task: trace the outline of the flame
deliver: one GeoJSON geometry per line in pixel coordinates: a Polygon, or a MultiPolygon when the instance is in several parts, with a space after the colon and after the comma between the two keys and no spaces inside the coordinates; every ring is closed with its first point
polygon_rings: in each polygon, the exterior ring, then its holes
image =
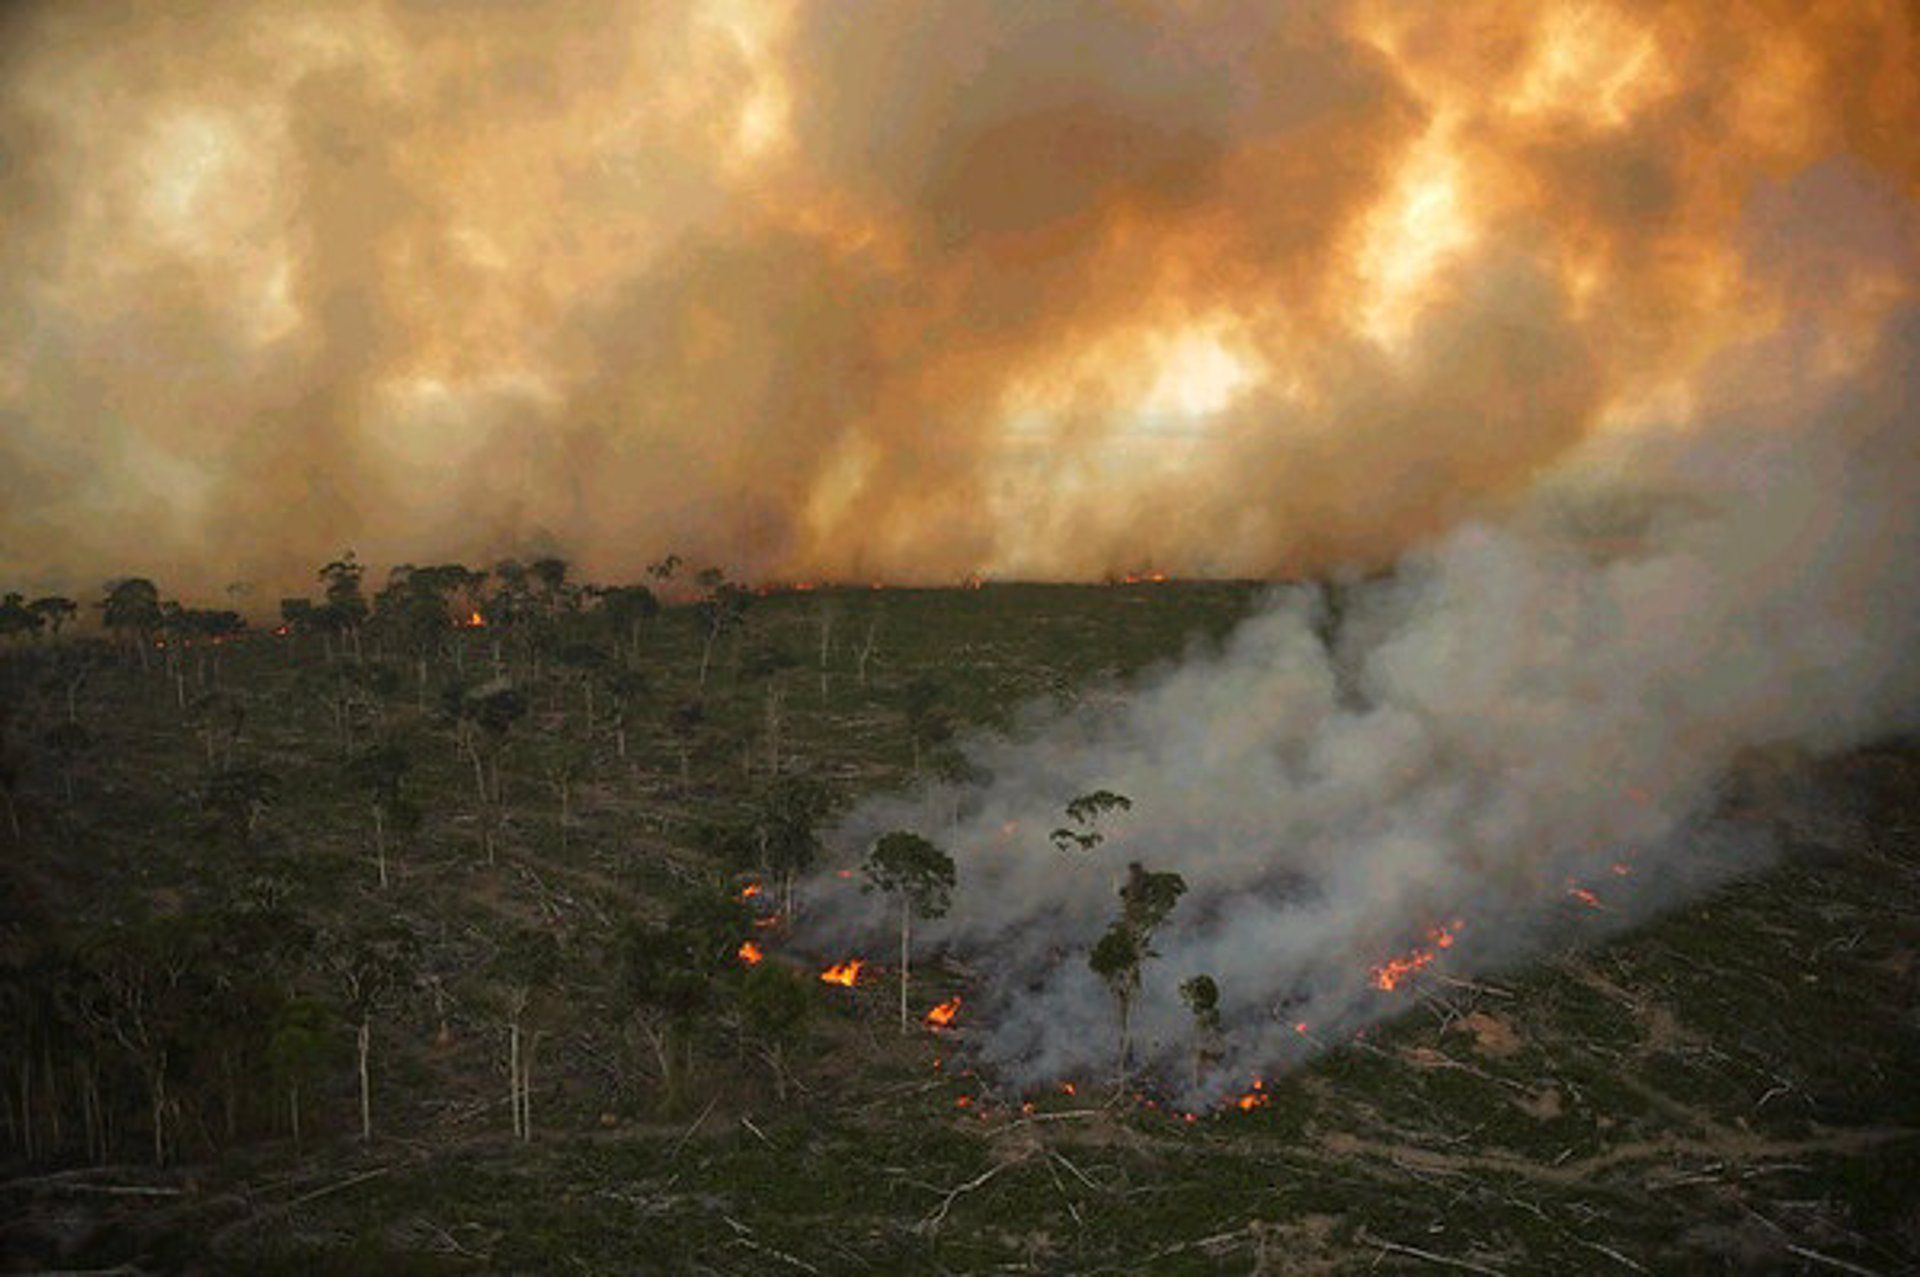
{"type": "Polygon", "coordinates": [[[762,895],[764,891],[763,884],[757,882],[750,882],[741,888],[738,897],[742,902],[747,901],[762,895]]]}
{"type": "Polygon", "coordinates": [[[819,978],[822,982],[847,987],[853,987],[864,964],[863,960],[853,959],[829,967],[820,973],[819,978]]]}
{"type": "Polygon", "coordinates": [[[737,952],[738,959],[748,965],[755,965],[761,962],[764,957],[762,950],[750,940],[742,943],[737,952]]]}
{"type": "Polygon", "coordinates": [[[1252,1082],[1251,1089],[1234,1100],[1234,1106],[1244,1112],[1265,1106],[1271,1102],[1271,1096],[1264,1090],[1264,1079],[1257,1077],[1252,1082]]]}
{"type": "Polygon", "coordinates": [[[930,1027],[941,1028],[951,1025],[963,1000],[957,996],[930,1009],[924,1018],[924,1022],[930,1027]]]}
{"type": "Polygon", "coordinates": [[[1060,1088],[1063,1094],[1069,1096],[1073,1096],[1077,1094],[1077,1090],[1074,1083],[1069,1081],[1060,1083],[1060,1088]]]}
{"type": "Polygon", "coordinates": [[[472,610],[461,624],[466,628],[482,628],[486,625],[484,618],[478,610],[472,610]]]}
{"type": "Polygon", "coordinates": [[[1374,967],[1370,973],[1370,981],[1378,990],[1391,991],[1398,987],[1407,977],[1434,962],[1440,950],[1451,948],[1464,922],[1456,918],[1450,923],[1430,929],[1427,936],[1431,948],[1416,949],[1405,955],[1393,958],[1381,965],[1374,967]]]}
{"type": "Polygon", "coordinates": [[[1593,891],[1579,886],[1569,886],[1568,895],[1589,907],[1598,910],[1602,910],[1606,907],[1593,891]]]}

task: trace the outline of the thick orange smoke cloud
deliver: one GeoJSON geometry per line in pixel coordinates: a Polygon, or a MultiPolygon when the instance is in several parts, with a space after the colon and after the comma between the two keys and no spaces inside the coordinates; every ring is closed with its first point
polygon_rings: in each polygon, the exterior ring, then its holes
{"type": "Polygon", "coordinates": [[[596,576],[625,576],[667,549],[753,575],[951,580],[967,572],[1081,577],[1148,564],[1178,572],[1280,573],[1387,556],[1463,514],[1499,507],[1594,432],[1685,427],[1716,353],[1792,324],[1837,377],[1865,364],[1881,319],[1911,298],[1920,158],[1915,12],[1906,5],[1207,3],[901,5],[366,1],[353,4],[13,5],[0,33],[0,581],[80,590],[127,571],[200,592],[239,578],[288,589],[347,544],[371,561],[467,559],[558,547],[596,576]],[[1826,172],[1836,217],[1877,219],[1887,252],[1807,253],[1809,200],[1777,195],[1810,172],[1826,172]],[[1803,246],[1770,268],[1769,235],[1803,246]]]}

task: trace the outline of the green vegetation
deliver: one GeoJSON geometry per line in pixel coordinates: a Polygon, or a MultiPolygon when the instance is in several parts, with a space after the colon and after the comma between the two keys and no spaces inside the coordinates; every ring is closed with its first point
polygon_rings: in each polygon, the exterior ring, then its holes
{"type": "MultiPolygon", "coordinates": [[[[756,592],[664,559],[641,586],[584,585],[559,561],[399,568],[379,585],[347,554],[318,573],[316,598],[284,601],[279,632],[245,632],[235,615],[169,606],[151,581],[129,580],[76,607],[0,602],[0,1235],[7,1256],[34,1268],[248,1272],[1434,1272],[1459,1264],[1497,1273],[1908,1271],[1920,1260],[1920,749],[1889,746],[1798,770],[1843,822],[1823,834],[1777,810],[1794,854],[1774,871],[1607,944],[1587,943],[1598,917],[1570,902],[1562,951],[1519,973],[1459,984],[1417,974],[1394,994],[1406,1013],[1209,1115],[1061,1091],[1022,1096],[959,1068],[944,1034],[892,1031],[900,992],[883,976],[832,988],[786,950],[787,883],[830,855],[820,838],[839,805],[945,767],[957,732],[1006,725],[1032,699],[1084,697],[1223,635],[1258,596],[1247,583],[756,592]],[[77,611],[107,627],[98,639],[61,623],[77,611]]],[[[1122,984],[1180,893],[1142,868],[1121,898],[1122,984]]],[[[919,856],[929,893],[876,862],[872,883],[921,918],[967,887],[919,856]]],[[[1051,839],[1074,856],[1096,850],[1122,796],[1091,793],[1051,839]]],[[[1209,976],[1171,971],[1194,1015],[1196,1068],[1214,1044],[1220,991],[1209,976]]],[[[964,990],[964,971],[924,951],[905,990],[924,1007],[964,990]]]]}

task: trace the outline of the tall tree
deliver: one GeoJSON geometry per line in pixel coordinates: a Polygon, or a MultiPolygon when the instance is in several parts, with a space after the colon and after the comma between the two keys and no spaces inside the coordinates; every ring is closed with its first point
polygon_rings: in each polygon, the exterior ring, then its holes
{"type": "Polygon", "coordinates": [[[387,848],[389,826],[394,823],[408,823],[404,808],[408,806],[402,792],[403,782],[411,766],[411,758],[405,749],[396,743],[388,742],[370,747],[350,759],[345,768],[346,778],[367,803],[373,821],[376,865],[379,885],[384,889],[389,885],[387,848]]]}
{"type": "Polygon", "coordinates": [[[878,891],[898,898],[900,910],[900,953],[899,1010],[901,1033],[907,1033],[911,1026],[908,995],[912,923],[914,918],[930,919],[945,916],[957,878],[953,859],[921,835],[897,829],[878,839],[863,863],[864,891],[878,891]]]}
{"type": "Polygon", "coordinates": [[[109,583],[105,597],[101,604],[104,626],[123,642],[131,642],[137,650],[143,669],[149,665],[148,651],[162,620],[159,594],[153,582],[145,578],[126,578],[109,583]]]}
{"type": "Polygon", "coordinates": [[[1128,1082],[1131,1048],[1131,1012],[1142,982],[1142,969],[1146,960],[1157,955],[1150,947],[1152,936],[1188,888],[1178,873],[1146,871],[1138,861],[1129,865],[1127,879],[1120,890],[1121,914],[1092,949],[1088,966],[1106,983],[1116,1002],[1119,1024],[1118,1090],[1124,1094],[1128,1082]]]}
{"type": "Polygon", "coordinates": [[[77,614],[77,605],[74,600],[63,596],[45,596],[33,600],[27,608],[42,620],[50,629],[54,637],[58,637],[64,625],[72,621],[77,614]]]}

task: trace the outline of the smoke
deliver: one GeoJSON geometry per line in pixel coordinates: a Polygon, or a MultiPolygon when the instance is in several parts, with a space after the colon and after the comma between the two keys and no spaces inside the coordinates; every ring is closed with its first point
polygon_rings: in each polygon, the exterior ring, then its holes
{"type": "Polygon", "coordinates": [[[1689,424],[1706,370],[1785,323],[1817,327],[1809,359],[1864,343],[1912,283],[1849,258],[1822,290],[1775,274],[1749,239],[1824,228],[1754,225],[1768,192],[1837,162],[1883,192],[1889,233],[1910,234],[1920,172],[1913,12],[1900,4],[1753,5],[1732,16],[1685,5],[1072,4],[962,3],[854,11],[835,5],[338,0],[159,7],[42,2],[7,6],[0,37],[0,577],[24,588],[90,588],[105,575],[143,571],[175,590],[299,588],[347,542],[376,564],[562,549],[593,576],[620,577],[669,549],[754,575],[942,581],[970,573],[1080,577],[1133,568],[1271,575],[1391,558],[1466,517],[1501,517],[1591,441],[1656,422],[1689,424]]]}
{"type": "MultiPolygon", "coordinates": [[[[953,914],[921,932],[982,971],[974,1050],[1014,1082],[1106,1075],[1117,1051],[1114,1001],[1086,963],[1092,945],[1115,916],[1128,862],[1181,873],[1190,889],[1155,937],[1135,1018],[1138,1060],[1184,1088],[1196,1038],[1177,985],[1208,973],[1221,987],[1227,1053],[1193,1098],[1205,1098],[1297,1061],[1408,1005],[1408,985],[1375,974],[1396,957],[1457,978],[1512,965],[1551,946],[1598,937],[1758,865],[1778,851],[1776,830],[1734,817],[1742,778],[1766,774],[1765,760],[1834,750],[1920,725],[1920,496],[1920,308],[1901,308],[1867,344],[1836,353],[1819,325],[1789,325],[1706,368],[1688,429],[1588,439],[1499,519],[1464,521],[1371,581],[1283,588],[1222,646],[1066,709],[1036,709],[1015,733],[969,743],[982,782],[864,803],[838,833],[852,855],[889,827],[925,829],[953,851],[961,878],[953,914]],[[1130,796],[1133,809],[1104,818],[1105,844],[1088,854],[1048,844],[1072,797],[1098,788],[1130,796]]],[[[1749,210],[1755,264],[1815,298],[1864,273],[1914,273],[1916,248],[1889,194],[1832,167],[1770,191],[1749,210]]],[[[884,936],[887,922],[830,877],[813,888],[816,942],[844,946],[884,936]]]]}

